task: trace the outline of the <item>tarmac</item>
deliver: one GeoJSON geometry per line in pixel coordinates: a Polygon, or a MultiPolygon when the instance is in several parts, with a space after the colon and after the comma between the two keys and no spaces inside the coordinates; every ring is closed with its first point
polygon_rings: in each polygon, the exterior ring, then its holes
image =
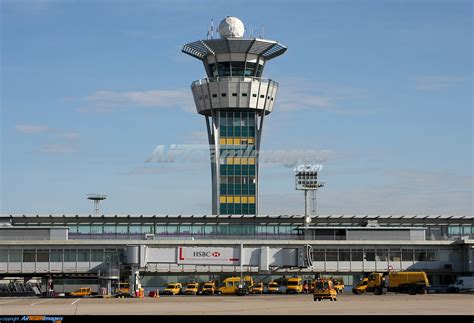
{"type": "Polygon", "coordinates": [[[325,300],[315,303],[312,294],[286,295],[208,296],[193,296],[183,295],[136,298],[40,298],[34,297],[12,298],[0,298],[0,315],[114,315],[330,315],[334,314],[343,315],[474,315],[474,294],[438,294],[412,295],[388,293],[384,295],[378,296],[371,294],[360,295],[346,294],[339,294],[336,301],[325,300]]]}

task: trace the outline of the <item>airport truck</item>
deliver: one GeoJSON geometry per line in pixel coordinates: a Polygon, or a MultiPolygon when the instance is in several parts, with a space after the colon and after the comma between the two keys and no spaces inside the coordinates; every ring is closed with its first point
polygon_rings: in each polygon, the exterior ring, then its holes
{"type": "Polygon", "coordinates": [[[360,294],[365,293],[368,281],[368,279],[369,278],[365,277],[357,284],[352,288],[352,292],[355,294],[360,294]]]}
{"type": "Polygon", "coordinates": [[[299,294],[303,292],[303,287],[302,278],[298,277],[292,277],[287,279],[287,285],[286,294],[294,293],[299,294]]]}
{"type": "Polygon", "coordinates": [[[184,292],[185,295],[197,295],[199,291],[199,283],[195,282],[190,282],[192,283],[188,283],[184,292]]]}
{"type": "Polygon", "coordinates": [[[411,295],[420,294],[425,294],[430,285],[425,272],[391,272],[387,275],[384,276],[383,273],[378,273],[374,272],[368,276],[366,285],[361,285],[357,287],[354,293],[358,294],[362,294],[366,292],[372,292],[376,295],[381,295],[388,291],[388,292],[407,293],[411,295]]]}
{"type": "Polygon", "coordinates": [[[249,287],[253,285],[253,280],[251,276],[246,276],[242,278],[244,279],[243,280],[241,284],[241,278],[239,277],[229,277],[224,279],[221,284],[218,290],[218,294],[237,294],[239,289],[239,285],[241,290],[248,290],[249,287]]]}
{"type": "Polygon", "coordinates": [[[70,293],[69,296],[78,297],[82,297],[91,296],[92,294],[91,288],[89,287],[83,287],[81,288],[80,288],[75,291],[70,293]]]}
{"type": "Polygon", "coordinates": [[[474,276],[460,276],[462,277],[458,277],[455,283],[449,285],[448,290],[449,293],[464,292],[470,292],[474,291],[474,276]]]}
{"type": "Polygon", "coordinates": [[[320,279],[315,282],[315,285],[313,293],[313,297],[314,301],[320,301],[323,299],[329,299],[332,301],[337,301],[337,292],[335,288],[334,287],[333,281],[329,279],[320,279]]]}
{"type": "Polygon", "coordinates": [[[343,293],[344,291],[345,286],[343,280],[343,278],[334,278],[330,279],[332,280],[334,288],[335,289],[337,293],[343,293]]]}
{"type": "Polygon", "coordinates": [[[214,281],[210,281],[210,282],[205,283],[202,288],[202,292],[201,290],[202,295],[213,295],[218,292],[217,291],[216,285],[214,281]]]}
{"type": "Polygon", "coordinates": [[[267,292],[270,294],[278,294],[279,292],[279,286],[277,282],[273,281],[268,284],[267,292]]]}

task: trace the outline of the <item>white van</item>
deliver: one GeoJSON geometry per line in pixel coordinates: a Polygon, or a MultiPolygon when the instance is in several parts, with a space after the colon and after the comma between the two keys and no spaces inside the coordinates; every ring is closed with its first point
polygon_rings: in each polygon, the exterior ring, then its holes
{"type": "Polygon", "coordinates": [[[461,292],[474,291],[474,276],[462,276],[458,277],[455,283],[448,286],[448,292],[461,292]]]}

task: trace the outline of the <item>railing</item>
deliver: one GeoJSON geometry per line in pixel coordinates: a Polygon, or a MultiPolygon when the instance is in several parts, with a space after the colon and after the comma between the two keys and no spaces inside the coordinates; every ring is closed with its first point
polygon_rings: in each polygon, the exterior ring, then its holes
{"type": "MultiPolygon", "coordinates": [[[[231,239],[268,240],[297,240],[301,238],[294,234],[190,234],[158,234],[154,234],[154,240],[187,240],[220,239],[227,240],[231,239]]],[[[69,234],[69,240],[88,240],[93,239],[104,240],[111,239],[134,240],[146,240],[144,234],[81,234],[73,233],[75,234],[69,234]]]]}
{"type": "Polygon", "coordinates": [[[224,80],[230,82],[250,82],[257,81],[263,83],[268,83],[274,86],[278,87],[278,82],[269,79],[259,78],[261,77],[243,76],[235,76],[229,77],[231,76],[227,77],[218,77],[206,78],[194,81],[191,86],[193,87],[199,85],[207,84],[213,82],[219,82],[224,80]]]}

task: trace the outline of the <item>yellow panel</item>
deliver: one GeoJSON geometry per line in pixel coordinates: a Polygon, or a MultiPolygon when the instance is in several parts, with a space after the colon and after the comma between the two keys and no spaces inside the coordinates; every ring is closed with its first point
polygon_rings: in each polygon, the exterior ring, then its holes
{"type": "Polygon", "coordinates": [[[223,145],[227,144],[226,143],[226,138],[221,138],[220,140],[220,144],[223,145]]]}
{"type": "Polygon", "coordinates": [[[241,158],[241,164],[243,165],[247,165],[248,163],[248,158],[241,158]]]}
{"type": "Polygon", "coordinates": [[[249,196],[248,198],[248,202],[251,203],[255,203],[255,197],[253,196],[249,196]]]}
{"type": "Polygon", "coordinates": [[[241,198],[239,197],[241,196],[235,196],[234,199],[234,203],[240,203],[241,198]]]}
{"type": "Polygon", "coordinates": [[[248,138],[248,142],[249,144],[253,144],[254,142],[254,138],[248,138]]]}
{"type": "Polygon", "coordinates": [[[240,163],[241,158],[234,158],[234,164],[239,165],[240,163]]]}
{"type": "Polygon", "coordinates": [[[241,198],[241,202],[244,203],[248,203],[248,198],[246,196],[242,196],[241,198]]]}
{"type": "Polygon", "coordinates": [[[234,138],[234,145],[240,145],[241,144],[241,140],[238,138],[234,138]]]}
{"type": "Polygon", "coordinates": [[[227,200],[225,194],[224,196],[220,196],[220,203],[226,203],[227,200]]]}
{"type": "Polygon", "coordinates": [[[226,141],[227,141],[227,145],[233,145],[233,138],[227,138],[226,141]]]}
{"type": "Polygon", "coordinates": [[[234,201],[233,197],[234,196],[227,196],[227,203],[233,203],[233,199],[234,201]]]}
{"type": "Polygon", "coordinates": [[[231,157],[227,157],[227,164],[229,165],[233,165],[233,158],[231,157]]]}
{"type": "Polygon", "coordinates": [[[253,157],[249,157],[248,160],[248,164],[250,165],[254,165],[255,163],[255,158],[253,157]]]}

